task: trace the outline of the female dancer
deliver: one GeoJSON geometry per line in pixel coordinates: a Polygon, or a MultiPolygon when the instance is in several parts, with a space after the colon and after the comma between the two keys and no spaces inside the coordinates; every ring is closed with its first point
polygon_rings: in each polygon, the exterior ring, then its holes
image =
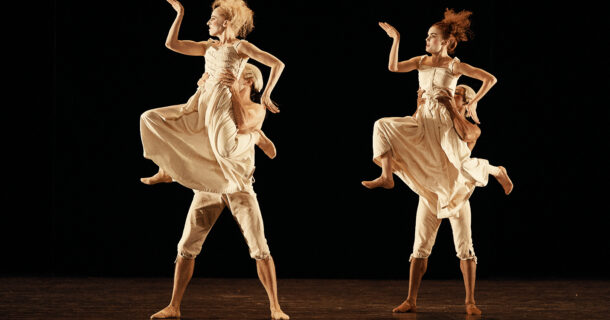
{"type": "Polygon", "coordinates": [[[249,186],[254,167],[244,165],[251,144],[255,143],[271,158],[275,157],[275,149],[272,142],[258,129],[247,132],[238,133],[229,88],[220,81],[221,74],[227,70],[239,78],[248,59],[251,58],[271,67],[269,81],[261,96],[261,104],[275,114],[280,111],[271,100],[270,95],[285,65],[279,59],[244,40],[238,40],[237,36],[246,36],[253,28],[252,18],[253,12],[248,8],[243,0],[217,0],[212,4],[213,11],[208,23],[210,36],[218,37],[219,41],[212,40],[197,42],[186,40],[178,40],[179,29],[184,15],[184,7],[176,0],[167,0],[177,12],[177,16],[170,30],[166,42],[168,48],[181,54],[206,57],[205,69],[208,79],[185,104],[150,110],[144,113],[141,118],[141,133],[145,157],[154,161],[159,167],[159,172],[151,177],[141,179],[148,184],[176,181],[189,188],[208,192],[227,193],[241,190],[249,186]]]}
{"type": "Polygon", "coordinates": [[[482,69],[476,68],[449,56],[456,48],[458,41],[466,41],[469,30],[471,12],[463,11],[457,14],[452,10],[446,10],[444,19],[430,26],[426,40],[426,51],[431,54],[412,58],[398,63],[398,50],[400,35],[390,24],[380,22],[380,25],[393,40],[388,69],[393,72],[408,72],[418,69],[420,87],[423,91],[422,104],[414,117],[384,118],[375,122],[373,142],[374,162],[382,167],[382,175],[374,180],[361,182],[368,188],[382,187],[391,189],[394,185],[392,173],[396,174],[413,190],[420,196],[416,226],[416,239],[411,260],[409,296],[394,312],[415,312],[417,292],[423,274],[426,268],[428,254],[423,245],[429,242],[434,232],[417,233],[422,229],[430,229],[424,218],[432,216],[436,219],[450,218],[454,227],[454,237],[458,237],[461,248],[457,250],[460,259],[467,289],[466,310],[469,314],[480,313],[473,300],[475,255],[469,244],[469,223],[468,199],[476,186],[486,186],[489,173],[498,180],[508,195],[512,189],[512,184],[504,168],[491,166],[487,160],[470,158],[470,150],[461,137],[469,141],[476,140],[464,131],[459,135],[454,124],[455,119],[460,120],[450,104],[458,79],[461,74],[483,81],[483,85],[467,106],[466,110],[475,122],[479,123],[476,111],[477,103],[496,82],[495,77],[482,69]],[[425,241],[417,241],[420,234],[425,241]],[[462,223],[453,223],[461,217],[462,223]]]}

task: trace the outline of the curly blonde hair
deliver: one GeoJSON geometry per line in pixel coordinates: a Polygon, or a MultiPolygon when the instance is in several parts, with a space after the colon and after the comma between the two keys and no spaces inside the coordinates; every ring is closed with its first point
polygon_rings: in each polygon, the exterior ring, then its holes
{"type": "Polygon", "coordinates": [[[252,90],[259,94],[262,89],[263,85],[263,77],[261,72],[259,68],[252,64],[248,63],[247,62],[242,73],[244,79],[252,79],[253,82],[252,87],[252,90]]]}
{"type": "Polygon", "coordinates": [[[444,19],[433,24],[441,30],[443,39],[448,39],[449,43],[447,49],[449,54],[453,54],[458,43],[462,41],[466,41],[474,35],[470,29],[471,20],[470,22],[471,11],[463,10],[457,13],[452,9],[447,8],[444,14],[444,19]]]}
{"type": "Polygon", "coordinates": [[[254,29],[253,18],[253,11],[249,8],[244,0],[215,0],[212,5],[212,9],[221,8],[222,10],[221,15],[226,19],[231,21],[231,26],[235,31],[237,36],[244,38],[254,29]]]}

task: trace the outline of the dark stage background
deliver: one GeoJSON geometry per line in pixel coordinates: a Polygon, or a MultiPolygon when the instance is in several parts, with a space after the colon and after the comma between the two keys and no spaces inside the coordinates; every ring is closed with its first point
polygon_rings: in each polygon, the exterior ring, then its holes
{"type": "MultiPolygon", "coordinates": [[[[386,69],[391,40],[376,23],[387,20],[401,32],[400,60],[424,54],[424,41],[429,25],[441,19],[445,7],[471,10],[474,39],[458,46],[456,55],[463,61],[491,72],[500,81],[478,105],[483,134],[472,155],[506,167],[516,187],[508,198],[492,177],[487,188],[478,188],[471,199],[474,239],[479,278],[528,277],[608,277],[609,257],[607,190],[607,97],[608,80],[607,36],[597,15],[599,8],[545,6],[538,8],[513,2],[379,1],[251,1],[256,27],[247,39],[285,62],[286,68],[271,97],[280,104],[281,114],[268,116],[263,129],[276,144],[279,157],[270,161],[257,149],[256,189],[265,221],[265,231],[280,277],[365,278],[408,278],[408,258],[412,248],[417,196],[397,178],[394,190],[367,190],[359,182],[376,177],[381,170],[371,161],[373,122],[381,117],[409,115],[415,110],[417,73],[393,74],[386,69]]],[[[204,66],[204,58],[184,56],[165,49],[164,42],[176,12],[162,0],[133,2],[58,1],[44,16],[49,40],[37,40],[53,46],[37,60],[46,67],[33,71],[19,81],[51,81],[42,93],[21,96],[27,103],[19,113],[37,115],[26,131],[7,136],[7,147],[38,164],[31,166],[16,156],[17,167],[8,167],[6,203],[17,205],[3,214],[1,275],[114,276],[172,276],[173,260],[193,192],[177,184],[145,186],[138,179],[156,172],[155,164],[143,158],[139,132],[139,115],[147,109],[183,103],[193,94],[204,66]]],[[[209,236],[198,259],[195,276],[222,277],[256,277],[256,271],[242,237],[228,210],[224,212],[209,236]]],[[[428,278],[460,278],[449,222],[444,221],[429,263],[428,278]]],[[[206,24],[212,1],[187,1],[180,39],[207,40],[206,24]]],[[[480,83],[462,77],[459,81],[479,89],[480,83]]],[[[262,68],[266,80],[269,69],[262,68]]]]}

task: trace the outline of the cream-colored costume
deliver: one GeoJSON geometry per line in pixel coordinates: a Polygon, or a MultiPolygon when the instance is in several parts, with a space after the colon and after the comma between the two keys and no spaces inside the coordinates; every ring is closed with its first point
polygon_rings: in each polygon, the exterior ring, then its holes
{"type": "Polygon", "coordinates": [[[184,104],[149,110],[142,114],[140,125],[144,157],[152,160],[178,183],[195,190],[217,193],[232,193],[246,190],[251,184],[254,167],[254,143],[258,133],[238,134],[234,118],[229,88],[218,81],[219,74],[229,68],[239,79],[248,59],[240,57],[236,50],[239,42],[218,46],[208,46],[205,55],[205,71],[209,76],[204,85],[198,88],[194,95],[184,104]]]}
{"type": "Polygon", "coordinates": [[[459,217],[461,208],[466,204],[475,187],[487,185],[490,167],[488,161],[483,159],[470,158],[470,151],[466,142],[461,140],[454,129],[452,120],[446,107],[437,100],[443,95],[443,90],[448,90],[453,96],[459,76],[453,74],[453,67],[458,58],[454,58],[448,67],[434,67],[421,64],[425,55],[419,59],[418,74],[420,88],[424,90],[423,97],[425,101],[415,116],[383,118],[375,122],[373,140],[374,162],[381,166],[379,157],[387,152],[391,152],[392,166],[395,174],[401,178],[408,186],[420,196],[423,203],[438,218],[459,217]]]}
{"type": "MultiPolygon", "coordinates": [[[[417,210],[414,242],[413,249],[410,259],[415,258],[428,258],[433,248],[439,227],[443,219],[438,219],[436,215],[425,205],[422,197],[420,197],[417,210]]],[[[448,219],[451,225],[456,253],[457,257],[461,260],[473,260],[477,262],[473,246],[471,226],[471,209],[468,199],[459,212],[459,216],[453,216],[448,219]]]]}
{"type": "Polygon", "coordinates": [[[141,115],[141,134],[145,157],[152,160],[176,181],[186,187],[193,189],[194,195],[186,220],[182,237],[178,245],[178,254],[187,259],[194,259],[200,252],[207,235],[225,206],[229,207],[242,232],[250,250],[250,256],[255,259],[266,259],[270,254],[264,234],[263,222],[258,202],[252,186],[254,166],[254,147],[257,133],[238,134],[233,113],[230,90],[217,81],[219,74],[229,68],[239,79],[248,59],[242,58],[236,52],[239,41],[231,45],[209,46],[205,54],[205,71],[209,76],[205,82],[185,104],[149,110],[141,115]]]}
{"type": "Polygon", "coordinates": [[[265,259],[269,257],[270,253],[264,233],[264,226],[259,206],[256,195],[250,187],[248,190],[227,194],[210,193],[196,190],[186,220],[182,237],[178,245],[178,254],[184,258],[189,259],[193,259],[200,253],[203,244],[209,233],[225,206],[229,208],[240,228],[248,246],[251,258],[256,259],[265,259]]]}

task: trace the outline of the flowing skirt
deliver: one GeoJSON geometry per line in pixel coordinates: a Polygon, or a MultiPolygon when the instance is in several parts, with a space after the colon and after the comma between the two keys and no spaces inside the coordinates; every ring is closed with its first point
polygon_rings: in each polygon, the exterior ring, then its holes
{"type": "Polygon", "coordinates": [[[381,166],[380,157],[386,153],[390,152],[394,174],[401,178],[409,187],[421,197],[423,202],[438,218],[459,217],[459,211],[469,198],[476,186],[485,186],[488,181],[489,162],[484,159],[470,158],[470,150],[465,142],[461,140],[456,131],[449,111],[438,99],[441,95],[425,94],[425,101],[420,107],[415,117],[410,116],[382,118],[375,122],[373,137],[373,161],[381,166]]]}
{"type": "Polygon", "coordinates": [[[141,117],[140,126],[144,157],[153,161],[176,181],[186,187],[196,190],[217,193],[233,193],[251,188],[254,165],[254,153],[255,133],[238,134],[233,115],[230,90],[215,81],[209,80],[190,97],[186,104],[177,105],[154,109],[144,112],[141,117]]]}

